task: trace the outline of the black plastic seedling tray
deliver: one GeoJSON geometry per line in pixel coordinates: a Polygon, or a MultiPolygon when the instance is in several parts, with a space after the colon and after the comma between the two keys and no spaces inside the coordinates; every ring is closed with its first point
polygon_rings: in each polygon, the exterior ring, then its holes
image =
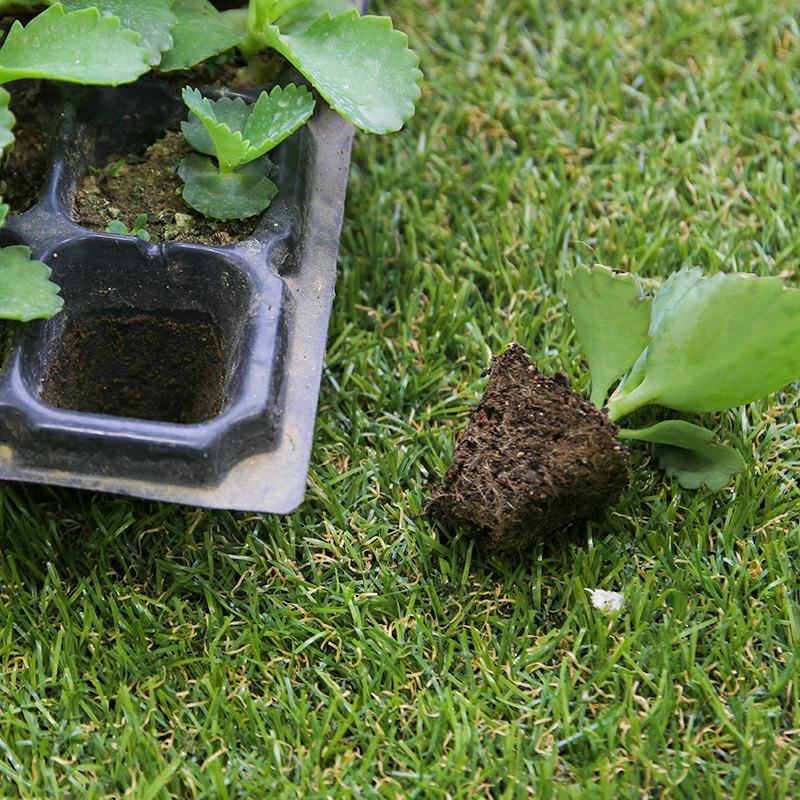
{"type": "Polygon", "coordinates": [[[57,129],[52,146],[49,174],[39,203],[28,212],[10,217],[0,236],[3,244],[27,244],[35,257],[51,266],[65,302],[64,311],[48,321],[11,326],[0,368],[0,478],[73,487],[207,507],[288,514],[304,497],[335,277],[353,129],[321,103],[312,121],[289,139],[274,154],[277,195],[252,237],[230,248],[176,242],[161,244],[82,228],[72,220],[70,211],[78,184],[90,165],[99,165],[114,153],[141,151],[187,116],[176,87],[143,81],[127,88],[56,90],[47,111],[57,129]]]}

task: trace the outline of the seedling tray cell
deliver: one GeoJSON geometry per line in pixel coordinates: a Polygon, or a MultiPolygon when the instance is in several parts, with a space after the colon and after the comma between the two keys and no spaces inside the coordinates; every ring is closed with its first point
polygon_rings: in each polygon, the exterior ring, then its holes
{"type": "Polygon", "coordinates": [[[353,130],[342,118],[321,104],[313,120],[277,149],[273,178],[280,190],[252,237],[230,248],[175,242],[155,244],[134,237],[87,230],[72,221],[71,210],[76,189],[90,165],[103,163],[112,153],[142,151],[187,115],[177,89],[165,83],[143,81],[124,89],[60,89],[47,112],[58,129],[53,138],[48,178],[39,202],[31,210],[10,218],[0,236],[3,244],[24,244],[51,267],[65,301],[64,311],[50,320],[8,327],[0,365],[0,478],[102,491],[204,507],[288,514],[304,497],[334,283],[353,130]]]}

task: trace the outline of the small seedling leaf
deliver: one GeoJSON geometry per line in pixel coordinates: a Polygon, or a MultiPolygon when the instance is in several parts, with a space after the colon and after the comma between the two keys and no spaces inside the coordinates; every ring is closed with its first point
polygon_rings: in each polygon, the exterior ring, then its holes
{"type": "Polygon", "coordinates": [[[58,295],[59,287],[50,280],[51,270],[46,264],[31,259],[29,247],[22,246],[12,246],[0,249],[0,318],[26,322],[36,319],[52,317],[63,307],[63,300],[58,295]]]}
{"type": "MultiPolygon", "coordinates": [[[[213,102],[213,113],[216,121],[225,125],[233,132],[243,133],[251,108],[242,98],[222,98],[213,102]]],[[[216,155],[216,149],[213,141],[204,123],[197,114],[193,112],[188,120],[182,123],[182,132],[189,143],[196,151],[212,156],[216,155]]]]}
{"type": "Polygon", "coordinates": [[[642,296],[634,276],[626,273],[616,273],[603,266],[587,267],[580,264],[566,280],[566,292],[569,308],[577,334],[587,358],[592,378],[591,400],[598,408],[603,406],[609,387],[631,367],[650,341],[648,333],[651,315],[651,300],[642,296]]]}
{"type": "Polygon", "coordinates": [[[157,65],[161,60],[162,54],[173,47],[172,30],[177,23],[177,17],[171,11],[172,0],[60,0],[61,4],[69,11],[95,7],[104,16],[120,17],[122,28],[138,32],[141,37],[141,45],[147,49],[149,65],[157,65]]]}
{"type": "Polygon", "coordinates": [[[308,79],[331,106],[360,129],[376,134],[399,130],[414,113],[414,105],[421,93],[419,86],[422,74],[418,68],[419,59],[408,47],[406,34],[393,29],[389,17],[361,16],[355,8],[347,13],[332,17],[327,13],[305,28],[301,26],[291,32],[283,32],[273,25],[266,28],[267,42],[287,58],[308,79]]]}
{"type": "Polygon", "coordinates": [[[251,107],[251,111],[244,130],[244,137],[250,144],[246,154],[248,162],[258,158],[271,150],[308,121],[314,111],[315,101],[312,95],[305,87],[291,84],[284,89],[276,86],[271,93],[262,92],[255,105],[251,107]]]}
{"type": "Polygon", "coordinates": [[[9,109],[10,95],[6,90],[0,87],[0,155],[14,142],[14,138],[13,130],[16,120],[13,114],[9,109]]]}
{"type": "Polygon", "coordinates": [[[0,50],[0,83],[26,78],[49,79],[86,84],[102,84],[113,85],[133,81],[149,69],[146,49],[139,44],[139,34],[121,28],[119,17],[103,17],[95,7],[68,12],[60,5],[54,5],[33,18],[24,28],[17,19],[12,26],[0,50]]]}
{"type": "Polygon", "coordinates": [[[618,435],[622,439],[633,439],[653,444],[653,454],[659,465],[669,475],[675,477],[684,488],[695,489],[704,486],[713,491],[718,491],[728,485],[735,476],[744,470],[745,464],[739,452],[728,446],[717,443],[713,432],[683,420],[668,420],[644,429],[634,430],[621,430],[618,435]]]}
{"type": "Polygon", "coordinates": [[[235,46],[241,41],[241,33],[236,30],[226,17],[207,0],[175,0],[171,10],[177,19],[177,25],[172,29],[173,47],[163,55],[159,68],[160,72],[186,69],[235,46]]]}
{"type": "Polygon", "coordinates": [[[663,314],[647,353],[643,379],[625,401],[628,408],[653,403],[681,411],[713,412],[749,403],[777,391],[797,378],[800,373],[800,290],[787,288],[780,278],[738,274],[718,274],[695,283],[663,314]]]}
{"type": "Polygon", "coordinates": [[[198,118],[205,128],[213,146],[213,153],[218,159],[222,170],[228,172],[248,160],[246,154],[250,144],[244,140],[241,130],[232,130],[230,126],[219,118],[216,112],[216,104],[204,97],[198,90],[186,86],[182,94],[184,101],[192,113],[198,118]]]}
{"type": "Polygon", "coordinates": [[[277,193],[277,187],[271,180],[263,175],[248,171],[229,173],[214,173],[198,174],[186,180],[182,195],[188,204],[207,217],[224,220],[233,219],[243,219],[258,215],[266,209],[277,193]]]}

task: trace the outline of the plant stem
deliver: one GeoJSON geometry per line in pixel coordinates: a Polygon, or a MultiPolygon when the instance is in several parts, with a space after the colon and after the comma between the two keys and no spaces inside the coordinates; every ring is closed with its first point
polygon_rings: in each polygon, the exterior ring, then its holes
{"type": "Polygon", "coordinates": [[[607,403],[608,413],[609,419],[614,422],[631,413],[639,408],[650,404],[652,400],[643,389],[645,383],[638,385],[635,389],[628,393],[624,392],[620,394],[614,393],[607,403]]]}

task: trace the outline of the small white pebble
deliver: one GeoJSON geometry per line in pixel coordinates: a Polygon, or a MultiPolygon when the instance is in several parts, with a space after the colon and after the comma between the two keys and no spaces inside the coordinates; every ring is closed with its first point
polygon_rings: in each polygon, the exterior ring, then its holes
{"type": "Polygon", "coordinates": [[[593,606],[597,609],[605,612],[620,611],[624,600],[624,595],[618,592],[608,591],[600,589],[585,589],[590,593],[593,606]]]}

